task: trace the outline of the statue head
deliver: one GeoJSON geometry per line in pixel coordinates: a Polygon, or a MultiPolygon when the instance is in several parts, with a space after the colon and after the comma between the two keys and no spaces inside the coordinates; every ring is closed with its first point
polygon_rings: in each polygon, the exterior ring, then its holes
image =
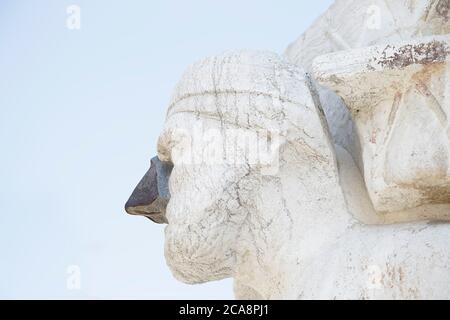
{"type": "MultiPolygon", "coordinates": [[[[126,206],[127,213],[147,216],[155,222],[168,223],[165,230],[165,254],[167,262],[176,278],[186,283],[197,283],[231,277],[235,271],[237,244],[241,235],[241,229],[248,219],[260,209],[260,203],[265,195],[261,192],[265,182],[278,179],[282,168],[302,159],[313,158],[318,167],[323,159],[317,156],[317,149],[330,150],[328,138],[317,140],[317,136],[324,136],[323,117],[314,104],[305,73],[298,67],[290,64],[277,55],[267,52],[237,51],[211,57],[190,66],[177,86],[168,108],[165,125],[158,142],[158,157],[152,160],[152,166],[134,192],[126,206]]],[[[330,151],[327,163],[334,160],[330,151]]]]}

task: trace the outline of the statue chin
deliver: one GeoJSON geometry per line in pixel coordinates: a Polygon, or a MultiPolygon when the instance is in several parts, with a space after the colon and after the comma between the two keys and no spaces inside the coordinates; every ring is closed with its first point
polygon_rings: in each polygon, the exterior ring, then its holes
{"type": "Polygon", "coordinates": [[[240,234],[240,229],[244,222],[247,212],[238,199],[243,194],[245,187],[244,179],[246,172],[239,167],[219,165],[215,166],[185,165],[176,163],[171,174],[170,184],[172,195],[166,209],[166,217],[168,224],[165,229],[165,255],[166,261],[174,276],[182,282],[192,284],[224,279],[233,276],[236,257],[236,244],[240,234]]]}
{"type": "Polygon", "coordinates": [[[228,231],[218,230],[208,237],[213,239],[209,239],[200,228],[188,226],[174,226],[168,225],[165,230],[165,256],[166,262],[175,278],[183,283],[192,284],[196,284],[225,279],[233,276],[233,272],[235,263],[235,255],[234,250],[230,249],[227,250],[221,241],[220,234],[228,231]]]}

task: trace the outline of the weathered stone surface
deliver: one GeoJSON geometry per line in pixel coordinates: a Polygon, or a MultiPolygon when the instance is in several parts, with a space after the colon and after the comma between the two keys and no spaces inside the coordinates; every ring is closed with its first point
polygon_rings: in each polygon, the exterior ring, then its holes
{"type": "MultiPolygon", "coordinates": [[[[165,125],[158,142],[158,157],[162,162],[174,164],[169,178],[170,199],[163,217],[167,220],[165,250],[166,260],[176,279],[191,284],[234,277],[236,298],[249,299],[450,299],[450,231],[448,197],[449,170],[448,73],[448,35],[448,1],[394,1],[338,0],[287,52],[287,60],[269,52],[235,51],[205,59],[189,67],[176,88],[168,109],[165,125]],[[375,29],[366,28],[367,11],[380,9],[384,21],[375,29]]],[[[160,193],[156,167],[149,175],[154,186],[143,198],[147,204],[160,193]]]]}
{"type": "Polygon", "coordinates": [[[289,60],[311,71],[313,60],[319,56],[329,53],[329,67],[348,66],[348,73],[361,62],[370,76],[343,80],[339,86],[339,78],[332,76],[325,82],[319,79],[320,84],[315,83],[321,105],[325,112],[334,142],[349,151],[363,174],[378,220],[390,222],[403,221],[408,215],[411,220],[431,218],[436,219],[448,218],[450,214],[447,206],[449,194],[447,175],[448,135],[445,131],[448,126],[445,95],[448,90],[446,78],[449,69],[443,65],[448,38],[441,36],[441,41],[423,43],[420,39],[427,35],[440,35],[449,33],[448,14],[449,1],[356,1],[342,0],[336,2],[294,43],[285,51],[289,60]],[[380,140],[380,134],[377,124],[369,124],[364,120],[367,129],[364,133],[362,120],[369,111],[372,120],[392,123],[400,105],[408,104],[407,97],[416,104],[414,108],[403,108],[399,119],[408,125],[399,124],[403,129],[390,132],[389,144],[392,151],[382,151],[383,156],[378,156],[381,146],[388,142],[380,140]],[[417,88],[409,94],[400,95],[404,90],[396,81],[401,76],[404,86],[417,88]],[[363,52],[367,55],[377,54],[377,61],[358,61],[362,56],[357,52],[363,52]],[[409,66],[408,70],[419,78],[411,80],[410,75],[401,75],[393,70],[403,69],[409,66]],[[389,99],[385,99],[384,95],[391,85],[398,88],[389,99]],[[351,91],[352,95],[345,96],[345,104],[341,98],[344,94],[335,91],[341,85],[343,91],[351,91]],[[367,104],[379,104],[370,99],[383,100],[378,107],[368,109],[367,104]],[[367,48],[378,44],[380,52],[367,52],[367,48]],[[441,124],[443,131],[434,125],[436,118],[441,124]],[[426,78],[434,73],[432,84],[426,78]],[[428,147],[430,138],[434,141],[433,148],[428,147]],[[414,91],[423,92],[414,97],[414,91]],[[434,101],[437,95],[442,101],[434,101]],[[431,110],[437,118],[425,110],[431,110]],[[383,115],[392,118],[382,120],[383,115]],[[385,161],[384,155],[391,159],[385,161]],[[432,68],[441,68],[434,72],[432,68]],[[410,138],[411,133],[417,138],[410,138]]]}
{"type": "Polygon", "coordinates": [[[388,214],[428,205],[425,216],[411,212],[411,220],[419,218],[450,219],[450,129],[448,115],[450,111],[448,100],[448,79],[450,75],[450,36],[435,36],[403,42],[341,52],[318,57],[313,64],[313,73],[318,82],[330,88],[343,98],[355,121],[361,147],[364,166],[364,176],[367,188],[376,211],[388,214]]]}
{"type": "Polygon", "coordinates": [[[337,146],[336,158],[323,116],[308,88],[310,84],[300,70],[272,54],[252,52],[236,52],[205,60],[191,67],[177,88],[185,90],[184,98],[171,102],[165,126],[158,145],[160,159],[175,163],[169,182],[172,196],[166,211],[167,220],[165,253],[168,264],[176,278],[187,283],[199,283],[230,277],[235,277],[235,290],[237,298],[291,299],[357,298],[449,298],[450,262],[447,246],[450,229],[448,224],[430,224],[424,222],[396,225],[370,226],[359,221],[374,219],[368,195],[364,193],[364,182],[351,157],[343,148],[337,146]],[[253,132],[268,124],[281,133],[279,169],[275,174],[265,174],[257,163],[248,162],[242,147],[238,152],[245,160],[243,164],[223,163],[210,164],[208,157],[199,162],[189,162],[183,155],[191,150],[187,141],[193,141],[176,133],[183,127],[185,135],[193,134],[195,125],[200,123],[204,128],[219,129],[222,136],[237,126],[253,132]],[[253,86],[253,79],[263,79],[262,75],[291,75],[283,78],[267,76],[265,86],[269,89],[249,89],[242,84],[233,85],[235,70],[246,66],[246,81],[253,86]],[[272,88],[282,87],[303,93],[296,99],[285,99],[280,97],[295,96],[294,92],[274,98],[272,88]],[[209,91],[210,79],[222,79],[214,82],[218,91],[209,91]],[[199,90],[192,96],[187,88],[205,88],[204,94],[199,90]],[[220,81],[225,81],[229,90],[221,90],[220,81]],[[249,57],[258,64],[248,65],[249,57]]]}
{"type": "MultiPolygon", "coordinates": [[[[309,72],[313,61],[316,57],[330,53],[382,44],[399,42],[429,35],[440,35],[450,33],[450,25],[448,21],[448,11],[450,4],[449,0],[336,0],[334,4],[303,33],[296,41],[289,45],[285,53],[288,59],[293,63],[301,66],[309,72]]],[[[332,91],[317,84],[316,90],[327,119],[334,141],[350,152],[362,172],[363,170],[360,145],[351,116],[342,100],[332,91]]]]}
{"type": "Polygon", "coordinates": [[[399,42],[430,35],[441,35],[450,33],[450,25],[448,21],[448,10],[450,5],[448,0],[336,0],[332,6],[318,19],[313,23],[311,27],[287,48],[286,54],[293,63],[299,64],[308,69],[317,56],[333,52],[365,47],[379,44],[399,42]]]}
{"type": "MultiPolygon", "coordinates": [[[[321,209],[322,204],[314,201],[319,190],[313,191],[314,186],[320,187],[337,182],[334,156],[321,113],[316,109],[303,71],[272,53],[242,51],[232,52],[206,59],[190,67],[177,86],[158,145],[160,160],[174,162],[170,183],[172,196],[166,213],[169,223],[166,229],[166,259],[175,276],[184,282],[195,283],[219,279],[241,273],[236,268],[251,268],[256,259],[272,260],[271,252],[282,245],[282,239],[276,239],[271,230],[281,231],[282,226],[288,227],[285,234],[293,236],[293,227],[289,225],[295,212],[289,203],[304,202],[304,211],[312,213],[321,209]],[[235,157],[229,160],[224,153],[223,162],[212,163],[209,157],[191,158],[191,143],[195,138],[195,127],[200,125],[202,129],[200,136],[208,135],[208,130],[218,130],[218,136],[227,136],[240,128],[239,135],[249,135],[264,129],[273,142],[277,134],[282,149],[278,163],[280,167],[275,174],[266,174],[260,161],[250,161],[252,155],[247,152],[245,144],[237,140],[231,144],[223,145],[217,140],[218,150],[234,148],[235,157]],[[293,192],[305,195],[296,200],[283,190],[282,179],[287,179],[293,192]],[[259,246],[267,246],[266,240],[272,242],[266,255],[253,256],[259,246]],[[301,175],[305,183],[304,187],[296,184],[301,175]],[[295,170],[295,161],[301,170],[295,170]]],[[[335,188],[329,196],[340,197],[340,190],[335,188]]],[[[196,154],[202,154],[205,150],[199,147],[196,154]]],[[[257,139],[248,145],[259,144],[257,139]]]]}

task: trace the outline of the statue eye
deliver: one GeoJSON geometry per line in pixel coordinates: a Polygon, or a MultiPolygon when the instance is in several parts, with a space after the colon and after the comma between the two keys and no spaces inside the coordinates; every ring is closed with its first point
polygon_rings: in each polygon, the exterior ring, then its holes
{"type": "Polygon", "coordinates": [[[161,136],[159,137],[157,148],[157,156],[161,161],[166,162],[172,162],[172,153],[171,151],[172,147],[171,142],[167,137],[161,136]]]}
{"type": "Polygon", "coordinates": [[[189,134],[185,130],[179,129],[165,129],[158,139],[158,158],[163,162],[168,162],[173,164],[181,156],[183,156],[184,152],[190,148],[190,142],[191,140],[189,134]]]}

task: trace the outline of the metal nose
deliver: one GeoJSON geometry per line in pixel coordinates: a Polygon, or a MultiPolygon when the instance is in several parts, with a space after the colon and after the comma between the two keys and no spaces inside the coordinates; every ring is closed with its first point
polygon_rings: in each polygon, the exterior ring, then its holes
{"type": "Polygon", "coordinates": [[[167,223],[165,212],[167,204],[170,198],[170,194],[168,186],[168,181],[173,167],[172,163],[159,161],[158,157],[153,157],[150,168],[136,187],[125,205],[125,209],[128,214],[135,215],[141,215],[147,217],[156,223],[167,223]]]}

